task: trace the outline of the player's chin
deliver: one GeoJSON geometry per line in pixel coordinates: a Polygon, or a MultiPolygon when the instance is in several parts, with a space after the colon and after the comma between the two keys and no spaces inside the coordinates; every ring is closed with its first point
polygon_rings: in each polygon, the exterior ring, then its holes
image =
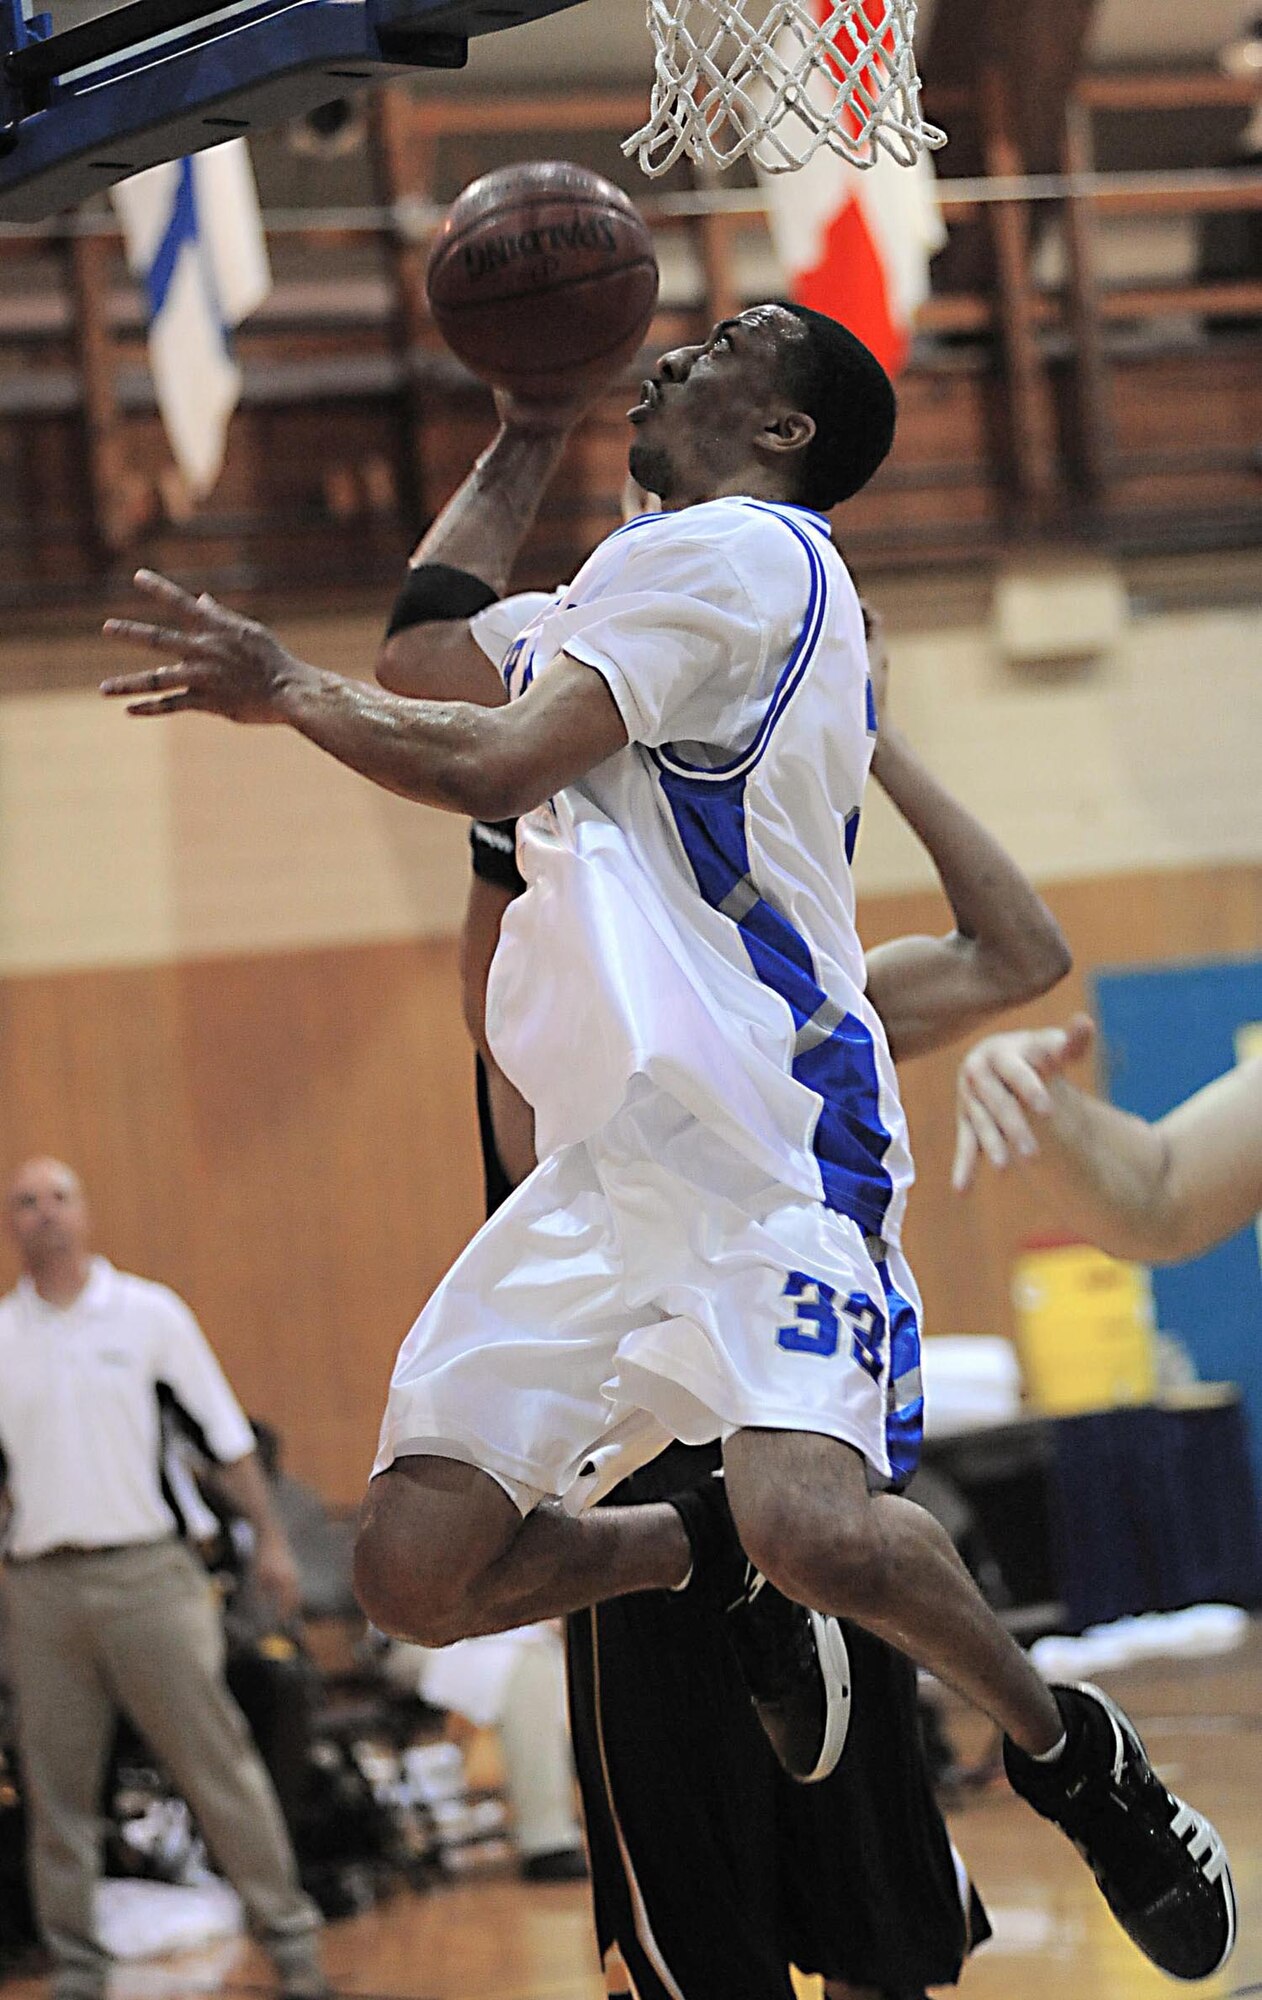
{"type": "Polygon", "coordinates": [[[665,502],[669,499],[674,481],[669,458],[665,450],[650,439],[638,435],[633,438],[628,454],[628,469],[631,476],[641,488],[665,502]]]}

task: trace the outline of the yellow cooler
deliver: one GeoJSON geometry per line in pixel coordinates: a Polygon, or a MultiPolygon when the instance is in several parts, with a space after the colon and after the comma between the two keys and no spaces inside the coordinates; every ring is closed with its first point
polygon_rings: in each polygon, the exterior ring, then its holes
{"type": "Polygon", "coordinates": [[[1042,1413],[1066,1415],[1153,1400],[1156,1383],[1154,1314],[1150,1275],[1147,1268],[1117,1260],[1087,1244],[1031,1245],[1016,1262],[1013,1287],[1018,1345],[1028,1398],[1042,1413]]]}

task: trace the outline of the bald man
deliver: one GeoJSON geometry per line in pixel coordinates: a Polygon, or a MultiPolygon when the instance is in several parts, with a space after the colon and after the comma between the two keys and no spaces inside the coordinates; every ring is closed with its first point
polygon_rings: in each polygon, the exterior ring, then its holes
{"type": "Polygon", "coordinates": [[[170,1289],[118,1271],[90,1250],[90,1219],[79,1178],[61,1161],[36,1157],[18,1169],[8,1193],[8,1220],[25,1274],[0,1304],[0,1474],[7,1513],[5,1576],[22,1767],[31,1821],[31,1885],[42,1936],[53,1961],[52,2000],[102,2000],[107,1961],[94,1933],[93,1902],[100,1861],[100,1801],[108,1753],[120,1711],[139,1729],[187,1799],[217,1865],[239,1892],[252,1927],[273,1959],[286,2000],[314,2000],[328,1993],[320,1962],[318,1912],[299,1887],[296,1865],[271,1783],[223,1679],[223,1629],[209,1579],[185,1543],[161,1473],[161,1406],[178,1405],[218,1465],[222,1490],[255,1527],[258,1580],[285,1616],[297,1609],[298,1577],[255,1456],[253,1432],[190,1310],[170,1289]]]}

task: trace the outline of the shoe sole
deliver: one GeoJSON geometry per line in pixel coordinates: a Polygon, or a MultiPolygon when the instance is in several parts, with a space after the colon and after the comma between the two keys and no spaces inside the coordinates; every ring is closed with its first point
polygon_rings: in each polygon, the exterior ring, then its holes
{"type": "Polygon", "coordinates": [[[848,1651],[843,1633],[837,1620],[812,1610],[808,1612],[825,1689],[826,1711],[824,1738],[816,1766],[798,1781],[805,1784],[818,1783],[829,1776],[838,1764],[847,1739],[851,1708],[851,1675],[848,1651]]]}
{"type": "MultiPolygon", "coordinates": [[[[1211,1884],[1221,1892],[1227,1920],[1227,1941],[1219,1960],[1204,1972],[1190,1975],[1166,1972],[1166,1976],[1188,1983],[1212,1976],[1224,1966],[1234,1951],[1237,1929],[1237,1912],[1233,1881],[1227,1849],[1212,1822],[1167,1787],[1163,1788],[1177,1809],[1171,1822],[1180,1839],[1196,1825],[1222,1856],[1222,1871],[1217,1881],[1211,1884]]],[[[1134,1725],[1122,1709],[1096,1685],[1086,1682],[1073,1683],[1075,1690],[1097,1701],[1107,1713],[1120,1739],[1115,1764],[1115,1776],[1120,1774],[1123,1752],[1122,1738],[1128,1741],[1151,1770],[1151,1761],[1134,1725]]]]}

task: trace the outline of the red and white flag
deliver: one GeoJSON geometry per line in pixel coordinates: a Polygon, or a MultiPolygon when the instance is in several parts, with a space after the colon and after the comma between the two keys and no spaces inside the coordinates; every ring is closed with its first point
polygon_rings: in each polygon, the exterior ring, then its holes
{"type": "MultiPolygon", "coordinates": [[[[917,311],[930,294],[929,261],[946,241],[930,159],[923,154],[914,167],[905,167],[879,149],[874,167],[856,168],[826,148],[820,148],[803,167],[792,173],[759,175],[769,199],[768,224],[791,298],[839,321],[865,343],[891,374],[897,374],[907,357],[917,311]]],[[[877,29],[883,17],[885,0],[864,0],[864,11],[877,29]]],[[[832,10],[829,0],[811,0],[816,19],[823,21],[832,10]]]]}

